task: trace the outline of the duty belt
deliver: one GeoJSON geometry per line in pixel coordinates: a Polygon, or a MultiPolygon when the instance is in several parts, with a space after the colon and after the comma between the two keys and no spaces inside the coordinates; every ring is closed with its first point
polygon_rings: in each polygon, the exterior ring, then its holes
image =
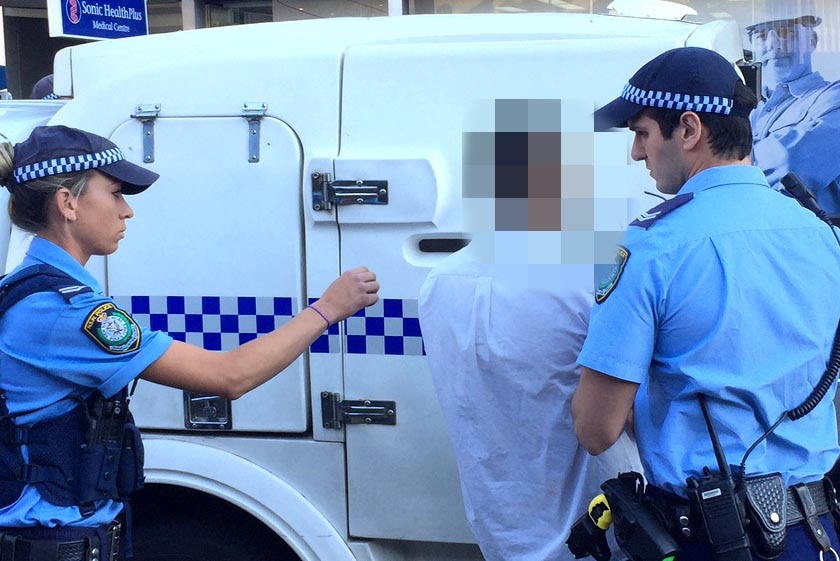
{"type": "Polygon", "coordinates": [[[122,561],[121,546],[122,523],[117,520],[104,528],[68,527],[47,528],[43,527],[0,527],[0,561],[122,561]]]}
{"type": "Polygon", "coordinates": [[[826,514],[833,509],[835,500],[831,493],[826,490],[824,480],[810,483],[799,486],[788,487],[786,495],[786,519],[787,527],[801,522],[811,515],[811,512],[805,513],[801,505],[802,501],[807,499],[809,495],[813,505],[813,515],[820,516],[826,514]],[[806,491],[797,491],[797,487],[806,491]]]}
{"type": "MultiPolygon", "coordinates": [[[[836,501],[833,487],[827,478],[819,481],[791,486],[786,489],[784,505],[786,527],[798,524],[828,513],[835,507],[836,501]]],[[[698,514],[691,511],[689,501],[684,498],[653,486],[647,486],[646,496],[654,507],[662,514],[675,537],[692,541],[699,540],[707,540],[698,514]]],[[[781,520],[781,512],[777,513],[778,518],[774,517],[771,511],[767,516],[781,520]]]]}

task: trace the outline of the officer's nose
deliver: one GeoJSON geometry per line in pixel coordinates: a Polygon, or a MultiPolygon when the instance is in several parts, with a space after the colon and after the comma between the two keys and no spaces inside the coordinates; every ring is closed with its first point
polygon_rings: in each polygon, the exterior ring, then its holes
{"type": "Polygon", "coordinates": [[[133,210],[129,203],[123,199],[124,206],[122,215],[124,219],[128,219],[133,218],[134,214],[133,210]]]}
{"type": "Polygon", "coordinates": [[[646,158],[646,154],[638,135],[637,134],[634,138],[630,154],[631,158],[635,161],[641,161],[646,158]]]}

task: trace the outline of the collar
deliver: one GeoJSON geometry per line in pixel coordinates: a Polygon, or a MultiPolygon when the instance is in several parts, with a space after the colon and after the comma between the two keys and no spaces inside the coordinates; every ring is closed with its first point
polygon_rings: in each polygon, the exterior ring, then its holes
{"type": "Polygon", "coordinates": [[[770,188],[760,168],[750,165],[733,164],[705,169],[689,179],[676,195],[639,216],[629,225],[648,229],[658,220],[664,216],[691,201],[697,193],[717,187],[732,184],[751,184],[770,188]]]}
{"type": "Polygon", "coordinates": [[[781,88],[785,88],[793,96],[799,98],[803,97],[813,90],[823,86],[826,82],[824,78],[817,72],[811,72],[791,81],[779,84],[771,95],[781,88]]]}
{"type": "Polygon", "coordinates": [[[679,191],[678,195],[701,192],[713,188],[733,184],[754,184],[770,188],[761,169],[753,165],[733,164],[708,168],[691,177],[679,191]]]}
{"type": "Polygon", "coordinates": [[[51,265],[61,270],[81,283],[90,287],[94,293],[103,293],[102,289],[93,275],[61,247],[43,238],[34,236],[26,255],[20,268],[41,263],[51,265]]]}

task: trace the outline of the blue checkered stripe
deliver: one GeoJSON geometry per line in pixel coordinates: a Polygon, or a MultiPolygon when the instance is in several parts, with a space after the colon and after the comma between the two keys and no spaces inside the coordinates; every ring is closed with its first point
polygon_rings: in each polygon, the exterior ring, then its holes
{"type": "MultiPolygon", "coordinates": [[[[296,297],[253,297],[115,296],[115,300],[119,306],[128,311],[141,326],[167,332],[174,339],[217,351],[229,350],[280,327],[293,317],[293,310],[298,309],[296,297]]],[[[347,352],[353,354],[421,355],[424,351],[420,331],[416,300],[383,299],[373,306],[361,310],[345,321],[347,352]]],[[[339,325],[333,325],[309,347],[312,353],[341,353],[339,325]]]]}
{"type": "Polygon", "coordinates": [[[621,97],[630,102],[638,105],[684,111],[693,111],[729,115],[733,105],[733,100],[728,98],[715,96],[700,96],[643,89],[627,84],[624,88],[621,97]]]}
{"type": "Polygon", "coordinates": [[[41,98],[43,100],[55,100],[59,99],[59,98],[58,94],[52,92],[48,94],[41,98]]]}
{"type": "Polygon", "coordinates": [[[346,320],[347,353],[353,354],[416,355],[424,355],[424,351],[418,316],[418,300],[396,299],[380,299],[376,304],[361,310],[346,320]]]}
{"type": "Polygon", "coordinates": [[[19,183],[49,176],[92,169],[112,164],[126,159],[119,148],[112,148],[101,152],[63,157],[26,165],[15,168],[14,173],[15,181],[19,183]]]}

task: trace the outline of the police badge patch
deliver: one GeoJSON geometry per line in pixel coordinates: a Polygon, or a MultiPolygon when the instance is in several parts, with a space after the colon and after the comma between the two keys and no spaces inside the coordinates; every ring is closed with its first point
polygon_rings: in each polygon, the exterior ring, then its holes
{"type": "Polygon", "coordinates": [[[118,308],[112,303],[106,303],[99,306],[88,315],[83,324],[82,329],[91,339],[107,352],[114,354],[121,354],[135,351],[140,347],[141,332],[138,326],[129,314],[118,308]]]}
{"type": "Polygon", "coordinates": [[[598,286],[595,292],[595,299],[598,304],[603,303],[608,297],[617,285],[629,257],[630,253],[628,249],[619,245],[617,251],[613,267],[609,275],[598,286]]]}

